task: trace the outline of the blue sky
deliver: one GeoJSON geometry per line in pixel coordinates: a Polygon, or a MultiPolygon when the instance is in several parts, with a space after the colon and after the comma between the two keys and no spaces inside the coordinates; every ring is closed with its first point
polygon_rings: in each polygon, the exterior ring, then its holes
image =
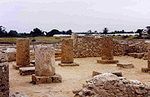
{"type": "Polygon", "coordinates": [[[91,29],[93,31],[97,30],[98,31],[102,31],[103,28],[107,26],[110,31],[117,30],[121,30],[123,29],[127,31],[135,30],[139,28],[143,28],[150,24],[150,0],[0,0],[0,25],[6,26],[5,27],[9,30],[11,29],[16,30],[19,32],[30,32],[33,28],[37,27],[43,30],[48,31],[54,28],[61,30],[66,30],[71,29],[76,32],[83,31],[87,31],[91,29]]]}

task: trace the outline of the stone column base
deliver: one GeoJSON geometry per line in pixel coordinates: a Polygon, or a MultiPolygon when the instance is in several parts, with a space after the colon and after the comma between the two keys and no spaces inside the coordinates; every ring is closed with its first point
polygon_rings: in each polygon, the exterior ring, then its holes
{"type": "Polygon", "coordinates": [[[118,60],[97,60],[97,63],[106,64],[114,64],[118,63],[118,60]]]}
{"type": "Polygon", "coordinates": [[[79,66],[79,64],[75,63],[59,63],[58,65],[63,67],[64,66],[79,66]]]}
{"type": "Polygon", "coordinates": [[[42,84],[46,83],[44,84],[49,83],[61,83],[62,82],[62,78],[61,75],[57,74],[56,74],[52,76],[36,76],[34,73],[32,76],[32,83],[35,84],[42,84]]]}
{"type": "Polygon", "coordinates": [[[35,67],[23,67],[19,68],[19,72],[21,76],[22,74],[22,76],[35,74],[35,67]]]}
{"type": "Polygon", "coordinates": [[[150,73],[150,68],[142,68],[141,71],[145,73],[150,73]]]}

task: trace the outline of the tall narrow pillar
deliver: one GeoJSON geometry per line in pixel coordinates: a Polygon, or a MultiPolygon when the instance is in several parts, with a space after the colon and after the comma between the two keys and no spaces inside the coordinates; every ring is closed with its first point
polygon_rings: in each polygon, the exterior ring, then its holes
{"type": "Polygon", "coordinates": [[[17,48],[16,53],[16,65],[14,65],[15,70],[16,69],[19,69],[21,67],[29,67],[30,65],[30,43],[28,38],[19,38],[18,40],[17,38],[16,46],[16,50],[17,48]]]}
{"type": "Polygon", "coordinates": [[[17,50],[16,51],[16,65],[19,67],[26,67],[30,65],[30,43],[28,38],[19,38],[18,40],[17,38],[16,47],[17,50]]]}

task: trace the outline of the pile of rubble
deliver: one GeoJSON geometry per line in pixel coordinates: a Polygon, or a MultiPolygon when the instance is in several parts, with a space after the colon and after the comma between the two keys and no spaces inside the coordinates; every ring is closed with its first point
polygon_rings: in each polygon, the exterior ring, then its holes
{"type": "Polygon", "coordinates": [[[86,83],[81,90],[77,91],[73,91],[73,93],[76,95],[73,97],[149,97],[150,95],[150,86],[147,85],[140,82],[136,80],[128,80],[122,77],[117,77],[116,75],[109,73],[105,73],[95,76],[91,79],[87,81],[86,82],[86,83]]]}

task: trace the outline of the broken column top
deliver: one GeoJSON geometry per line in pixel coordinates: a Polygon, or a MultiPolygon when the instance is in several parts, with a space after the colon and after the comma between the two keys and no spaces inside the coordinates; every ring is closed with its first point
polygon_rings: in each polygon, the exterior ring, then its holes
{"type": "Polygon", "coordinates": [[[38,45],[40,46],[36,46],[35,49],[35,72],[36,76],[53,76],[55,73],[55,68],[53,67],[55,64],[55,51],[53,47],[51,46],[46,46],[38,45]]]}

